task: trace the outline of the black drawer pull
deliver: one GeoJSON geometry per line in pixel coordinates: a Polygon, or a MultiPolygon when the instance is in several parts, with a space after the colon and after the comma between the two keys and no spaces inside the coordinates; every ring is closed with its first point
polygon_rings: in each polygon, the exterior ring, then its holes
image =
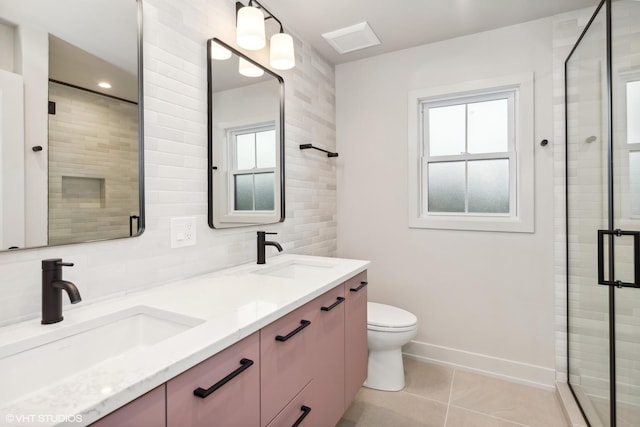
{"type": "Polygon", "coordinates": [[[311,411],[311,408],[307,406],[303,405],[302,407],[301,405],[301,410],[303,413],[296,421],[292,426],[293,427],[298,427],[311,411]]]}
{"type": "Polygon", "coordinates": [[[199,397],[204,399],[227,383],[254,364],[252,360],[244,358],[240,360],[240,367],[216,383],[208,389],[198,388],[193,392],[195,396],[199,397]]]}
{"type": "Polygon", "coordinates": [[[329,311],[331,310],[346,300],[342,297],[337,297],[337,298],[336,302],[327,307],[321,307],[321,310],[324,311],[329,311]]]}
{"type": "Polygon", "coordinates": [[[350,288],[350,291],[353,292],[357,292],[369,284],[368,283],[367,281],[361,281],[359,286],[356,288],[350,288]]]}
{"type": "Polygon", "coordinates": [[[300,325],[300,326],[288,334],[284,336],[280,335],[278,335],[274,338],[278,341],[279,341],[283,342],[288,340],[298,333],[311,324],[311,321],[305,320],[301,320],[300,325]]]}

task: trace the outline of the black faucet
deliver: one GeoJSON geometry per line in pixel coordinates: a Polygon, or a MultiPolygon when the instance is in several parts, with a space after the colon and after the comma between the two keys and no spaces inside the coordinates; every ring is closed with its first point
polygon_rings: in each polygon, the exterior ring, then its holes
{"type": "Polygon", "coordinates": [[[77,288],[72,282],[62,280],[62,266],[72,266],[75,264],[62,262],[62,259],[47,259],[42,261],[42,324],[50,324],[59,322],[63,320],[62,311],[62,290],[66,291],[72,304],[80,302],[81,298],[77,288]]]}
{"type": "Polygon", "coordinates": [[[266,246],[273,246],[277,248],[280,253],[283,249],[279,243],[272,241],[266,241],[266,234],[272,235],[276,235],[278,233],[273,232],[257,231],[257,264],[266,264],[265,250],[266,246]]]}

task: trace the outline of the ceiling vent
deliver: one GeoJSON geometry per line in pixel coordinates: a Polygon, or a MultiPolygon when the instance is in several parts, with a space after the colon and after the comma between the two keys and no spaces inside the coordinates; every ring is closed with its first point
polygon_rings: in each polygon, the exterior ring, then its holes
{"type": "Polygon", "coordinates": [[[382,44],[376,35],[366,21],[350,26],[322,34],[322,36],[339,54],[343,54],[382,44]]]}

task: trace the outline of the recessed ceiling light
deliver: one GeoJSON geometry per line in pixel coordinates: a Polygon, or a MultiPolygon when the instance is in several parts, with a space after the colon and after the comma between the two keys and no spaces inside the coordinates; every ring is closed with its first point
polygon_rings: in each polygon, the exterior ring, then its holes
{"type": "Polygon", "coordinates": [[[104,82],[98,82],[98,86],[105,89],[109,89],[113,87],[112,86],[110,83],[102,81],[104,82]]]}

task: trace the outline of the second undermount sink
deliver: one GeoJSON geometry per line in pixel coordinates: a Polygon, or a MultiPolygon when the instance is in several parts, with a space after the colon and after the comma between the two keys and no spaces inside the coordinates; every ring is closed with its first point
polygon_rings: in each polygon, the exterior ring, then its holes
{"type": "Polygon", "coordinates": [[[105,362],[140,350],[151,346],[200,324],[204,320],[145,306],[137,306],[84,322],[61,328],[46,334],[30,339],[0,347],[0,372],[2,372],[2,384],[0,388],[0,403],[19,399],[36,390],[50,386],[59,381],[105,362]]]}
{"type": "Polygon", "coordinates": [[[255,270],[251,273],[255,274],[271,276],[292,279],[312,279],[323,275],[330,271],[336,265],[328,262],[300,261],[296,260],[265,267],[255,270]]]}

